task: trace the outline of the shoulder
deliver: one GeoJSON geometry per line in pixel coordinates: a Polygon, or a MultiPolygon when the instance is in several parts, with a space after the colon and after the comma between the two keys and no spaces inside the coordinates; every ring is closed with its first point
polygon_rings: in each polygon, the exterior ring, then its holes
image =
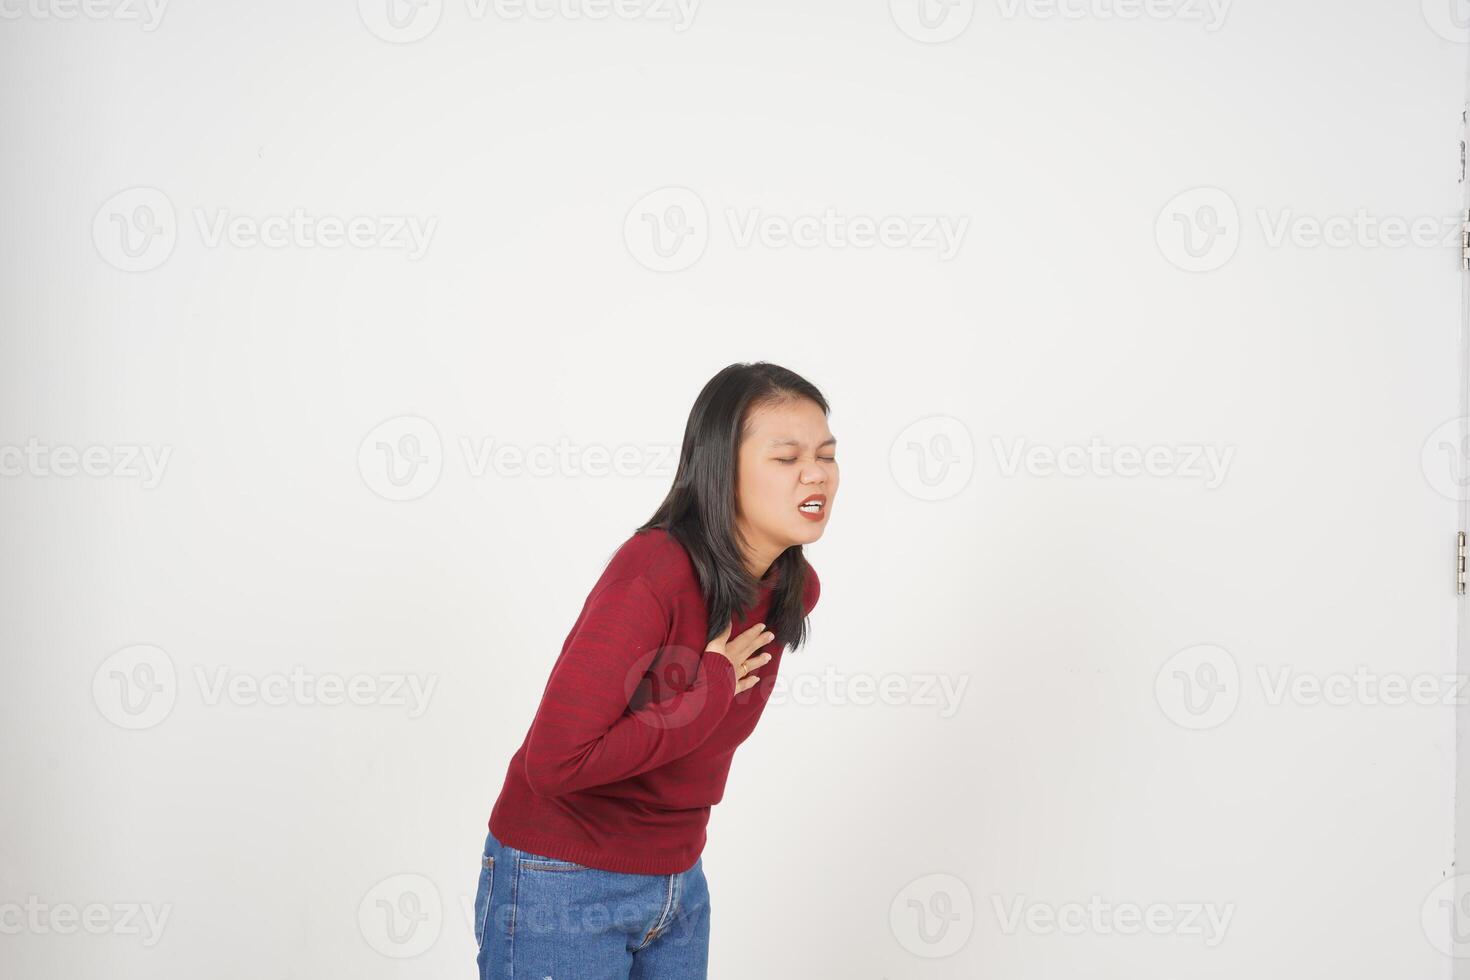
{"type": "Polygon", "coordinates": [[[605,570],[604,577],[611,580],[640,578],[657,593],[665,594],[694,584],[697,589],[697,576],[690,558],[682,544],[666,530],[661,528],[650,528],[634,532],[620,544],[605,570]]]}
{"type": "Polygon", "coordinates": [[[603,569],[587,598],[583,615],[589,610],[597,610],[596,615],[614,617],[643,625],[650,629],[667,627],[671,615],[670,590],[672,559],[670,548],[684,549],[673,538],[661,529],[634,532],[619,544],[603,569]]]}

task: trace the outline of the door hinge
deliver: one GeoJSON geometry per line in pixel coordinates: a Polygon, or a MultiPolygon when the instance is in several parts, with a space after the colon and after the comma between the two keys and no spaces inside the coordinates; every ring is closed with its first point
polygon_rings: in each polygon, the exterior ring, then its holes
{"type": "Polygon", "coordinates": [[[1460,530],[1457,534],[1457,576],[1456,581],[1457,595],[1465,595],[1467,587],[1467,533],[1460,530]]]}
{"type": "Polygon", "coordinates": [[[1462,268],[1470,271],[1470,210],[1462,212],[1462,268]]]}

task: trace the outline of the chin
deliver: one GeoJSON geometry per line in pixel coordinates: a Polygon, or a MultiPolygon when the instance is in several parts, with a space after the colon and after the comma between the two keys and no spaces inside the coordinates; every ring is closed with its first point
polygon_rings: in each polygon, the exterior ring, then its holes
{"type": "Polygon", "coordinates": [[[807,523],[803,519],[797,518],[803,521],[804,526],[795,529],[791,543],[799,545],[809,544],[819,540],[825,529],[826,521],[811,523],[807,523]]]}

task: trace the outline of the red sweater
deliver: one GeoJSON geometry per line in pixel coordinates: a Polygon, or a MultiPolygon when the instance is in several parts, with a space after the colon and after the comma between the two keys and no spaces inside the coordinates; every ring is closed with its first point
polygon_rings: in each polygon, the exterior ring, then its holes
{"type": "MultiPolygon", "coordinates": [[[[703,851],[710,808],[720,801],[734,752],[756,727],[779,671],[785,641],[780,635],[754,653],[773,653],[754,687],[736,696],[736,669],[722,654],[705,651],[708,615],[692,561],[681,544],[661,528],[634,534],[622,544],[591,591],[554,664],[529,731],[511,761],[487,826],[496,839],[515,848],[612,871],[667,875],[688,870],[703,851]]],[[[733,621],[731,638],[766,618],[775,581],[774,571],[763,581],[756,607],[733,621]]],[[[805,610],[814,608],[821,588],[814,569],[806,567],[805,610]]]]}

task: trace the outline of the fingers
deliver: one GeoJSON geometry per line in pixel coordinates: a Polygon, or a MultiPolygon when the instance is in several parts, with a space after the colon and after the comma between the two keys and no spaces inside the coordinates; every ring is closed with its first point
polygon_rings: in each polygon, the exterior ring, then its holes
{"type": "MultiPolygon", "coordinates": [[[[735,694],[742,693],[752,687],[760,681],[760,675],[749,673],[737,681],[735,694]]],[[[751,670],[763,665],[770,660],[770,654],[764,654],[747,662],[751,670]]]]}
{"type": "MultiPolygon", "coordinates": [[[[739,666],[735,668],[737,674],[739,670],[746,670],[745,676],[735,682],[735,693],[744,693],[760,683],[760,674],[747,673],[770,664],[770,654],[757,654],[751,657],[749,650],[739,654],[739,666]]],[[[772,633],[757,633],[755,642],[769,642],[772,637],[772,633]]],[[[740,637],[744,641],[745,635],[740,637]]]]}
{"type": "Polygon", "coordinates": [[[774,638],[774,634],[770,632],[764,632],[757,635],[746,644],[742,644],[739,655],[743,659],[752,655],[754,651],[767,644],[774,638]]]}
{"type": "Polygon", "coordinates": [[[774,638],[774,634],[765,630],[765,623],[758,623],[743,632],[733,646],[727,648],[732,650],[742,660],[756,649],[768,643],[774,638]]]}
{"type": "MultiPolygon", "coordinates": [[[[774,639],[774,633],[765,630],[765,623],[758,623],[743,632],[732,648],[727,645],[727,650],[734,654],[734,662],[742,666],[747,671],[752,671],[768,663],[772,658],[772,654],[767,652],[752,656],[753,651],[774,639]]],[[[737,681],[735,694],[740,694],[759,683],[761,677],[753,673],[748,673],[737,681]]]]}
{"type": "Polygon", "coordinates": [[[737,681],[735,694],[741,693],[759,682],[759,676],[747,673],[768,663],[773,657],[769,652],[754,655],[756,650],[774,640],[774,633],[765,629],[766,623],[757,623],[745,630],[734,640],[729,637],[734,623],[728,621],[726,626],[719,637],[711,641],[706,648],[707,652],[718,652],[724,655],[737,670],[737,681]]]}

